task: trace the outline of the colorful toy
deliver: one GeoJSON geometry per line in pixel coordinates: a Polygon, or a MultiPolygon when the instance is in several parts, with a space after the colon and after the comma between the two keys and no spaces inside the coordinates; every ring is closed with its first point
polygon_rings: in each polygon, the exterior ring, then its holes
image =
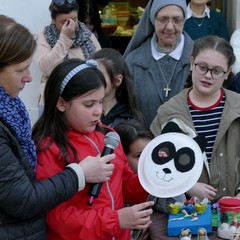
{"type": "Polygon", "coordinates": [[[219,217],[218,215],[219,221],[219,226],[217,230],[218,236],[219,237],[225,239],[237,239],[239,238],[240,228],[240,199],[232,197],[224,197],[219,200],[219,213],[218,211],[219,217]]]}
{"type": "Polygon", "coordinates": [[[182,240],[191,240],[191,235],[192,237],[191,232],[188,228],[184,228],[180,231],[179,238],[177,239],[182,240]]]}
{"type": "Polygon", "coordinates": [[[209,240],[208,235],[207,237],[207,232],[205,228],[199,228],[198,231],[198,235],[197,240],[209,240]]]}
{"type": "Polygon", "coordinates": [[[197,213],[195,210],[194,205],[189,204],[188,206],[183,205],[181,210],[180,210],[178,214],[169,214],[168,225],[167,230],[168,236],[178,236],[178,235],[182,228],[186,227],[190,230],[192,234],[198,234],[199,227],[200,228],[204,228],[207,233],[213,232],[212,231],[211,208],[211,204],[207,204],[206,210],[202,213],[197,213]]]}

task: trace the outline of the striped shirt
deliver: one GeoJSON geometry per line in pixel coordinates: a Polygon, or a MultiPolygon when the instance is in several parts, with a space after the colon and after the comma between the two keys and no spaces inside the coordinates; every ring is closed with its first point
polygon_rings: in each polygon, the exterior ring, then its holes
{"type": "Polygon", "coordinates": [[[207,108],[200,108],[193,104],[189,98],[188,96],[188,104],[189,109],[195,129],[198,135],[204,135],[206,138],[208,142],[207,141],[207,146],[205,151],[209,164],[212,156],[212,152],[215,140],[220,123],[221,117],[225,102],[225,96],[223,90],[222,93],[218,101],[213,105],[207,108]]]}

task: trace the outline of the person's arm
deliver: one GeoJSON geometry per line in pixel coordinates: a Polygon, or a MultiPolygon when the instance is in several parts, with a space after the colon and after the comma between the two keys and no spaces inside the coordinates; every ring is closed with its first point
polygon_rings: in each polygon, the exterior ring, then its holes
{"type": "Polygon", "coordinates": [[[0,205],[3,210],[14,218],[25,219],[30,218],[51,208],[63,201],[71,197],[78,189],[78,180],[76,172],[70,168],[66,168],[64,171],[53,177],[37,183],[34,172],[30,164],[28,164],[23,152],[20,147],[9,141],[12,140],[5,135],[0,134],[0,138],[0,205]]]}
{"type": "Polygon", "coordinates": [[[35,53],[34,57],[42,72],[44,76],[48,77],[55,66],[62,62],[63,60],[66,56],[74,41],[63,34],[60,34],[59,38],[53,48],[48,44],[45,38],[43,33],[42,33],[38,35],[37,44],[37,49],[35,53]]]}
{"type": "Polygon", "coordinates": [[[44,212],[49,209],[68,199],[74,195],[74,193],[84,188],[86,179],[87,182],[102,182],[110,179],[114,166],[111,164],[106,164],[116,156],[113,154],[100,158],[101,157],[88,157],[83,160],[80,165],[75,163],[63,168],[63,170],[50,178],[37,182],[35,174],[24,153],[16,140],[8,130],[1,124],[0,133],[0,207],[8,214],[15,218],[24,219],[30,218],[44,212]]]}
{"type": "Polygon", "coordinates": [[[233,47],[234,53],[236,57],[236,61],[233,67],[233,73],[236,74],[239,72],[240,72],[240,28],[236,30],[235,30],[231,37],[230,42],[231,46],[233,47]]]}

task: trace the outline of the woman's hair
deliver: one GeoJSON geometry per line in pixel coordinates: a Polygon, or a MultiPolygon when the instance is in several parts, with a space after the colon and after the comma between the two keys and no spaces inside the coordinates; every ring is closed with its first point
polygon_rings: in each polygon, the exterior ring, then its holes
{"type": "Polygon", "coordinates": [[[195,59],[201,51],[208,50],[206,49],[211,49],[216,51],[222,54],[228,61],[228,67],[231,67],[234,63],[236,59],[236,58],[234,54],[233,49],[229,42],[226,40],[217,36],[211,35],[209,36],[203,37],[196,40],[195,40],[192,53],[192,57],[195,59]]]}
{"type": "Polygon", "coordinates": [[[18,23],[12,18],[10,18],[4,15],[0,15],[0,71],[7,66],[20,63],[28,59],[33,55],[36,48],[36,40],[27,28],[22,25],[18,23]]]}
{"type": "Polygon", "coordinates": [[[108,74],[110,78],[112,84],[114,85],[114,80],[117,75],[122,75],[123,77],[122,83],[117,87],[116,92],[116,98],[119,103],[127,104],[133,113],[136,118],[141,119],[142,119],[142,115],[137,104],[136,95],[134,86],[133,82],[133,78],[125,61],[121,53],[118,51],[112,48],[103,48],[93,54],[93,59],[95,59],[101,62],[106,68],[108,74]]]}
{"type": "Polygon", "coordinates": [[[66,0],[64,2],[62,5],[58,5],[56,0],[52,0],[51,5],[50,3],[49,9],[51,14],[51,18],[54,19],[56,19],[57,16],[61,14],[67,14],[73,11],[77,11],[79,10],[79,6],[76,0],[73,0],[72,3],[70,3],[66,0]]]}
{"type": "Polygon", "coordinates": [[[119,134],[123,148],[125,154],[128,154],[130,145],[136,141],[136,140],[144,138],[151,140],[155,137],[154,136],[153,134],[147,126],[143,123],[142,122],[135,119],[130,119],[122,123],[121,123],[115,127],[116,132],[119,134]]]}
{"type": "Polygon", "coordinates": [[[78,1],[79,5],[78,20],[84,23],[85,23],[86,19],[89,18],[91,24],[94,26],[93,31],[96,31],[98,35],[100,35],[104,32],[102,32],[101,24],[101,20],[97,4],[90,0],[80,0],[78,1]]]}
{"type": "Polygon", "coordinates": [[[0,15],[0,24],[11,23],[16,23],[15,19],[9,17],[5,15],[0,15]]]}
{"type": "Polygon", "coordinates": [[[66,162],[73,161],[69,156],[74,156],[74,161],[77,161],[76,150],[70,143],[67,136],[68,124],[65,120],[64,113],[58,110],[57,105],[59,97],[63,98],[66,102],[70,102],[76,98],[88,92],[102,87],[106,88],[106,83],[103,75],[101,71],[96,67],[90,66],[79,71],[69,79],[61,94],[61,86],[63,86],[63,80],[65,80],[67,75],[74,69],[79,66],[81,67],[86,62],[79,59],[68,59],[55,67],[50,75],[45,88],[44,95],[45,103],[43,112],[39,119],[36,123],[33,128],[33,138],[36,143],[37,147],[37,151],[45,150],[54,142],[59,146],[61,154],[66,162]],[[49,143],[43,147],[43,143],[47,137],[50,137],[49,143]],[[68,152],[71,150],[72,154],[68,152]]]}

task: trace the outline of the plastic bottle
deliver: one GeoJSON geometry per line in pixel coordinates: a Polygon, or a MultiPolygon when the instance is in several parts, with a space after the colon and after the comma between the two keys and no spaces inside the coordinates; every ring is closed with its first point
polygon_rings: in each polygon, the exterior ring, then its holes
{"type": "Polygon", "coordinates": [[[113,24],[117,24],[117,9],[115,5],[113,3],[111,6],[111,23],[113,24]]]}
{"type": "Polygon", "coordinates": [[[111,20],[112,22],[111,17],[111,9],[107,4],[107,6],[103,8],[103,20],[102,18],[103,22],[103,23],[110,24],[111,24],[111,20]]]}

